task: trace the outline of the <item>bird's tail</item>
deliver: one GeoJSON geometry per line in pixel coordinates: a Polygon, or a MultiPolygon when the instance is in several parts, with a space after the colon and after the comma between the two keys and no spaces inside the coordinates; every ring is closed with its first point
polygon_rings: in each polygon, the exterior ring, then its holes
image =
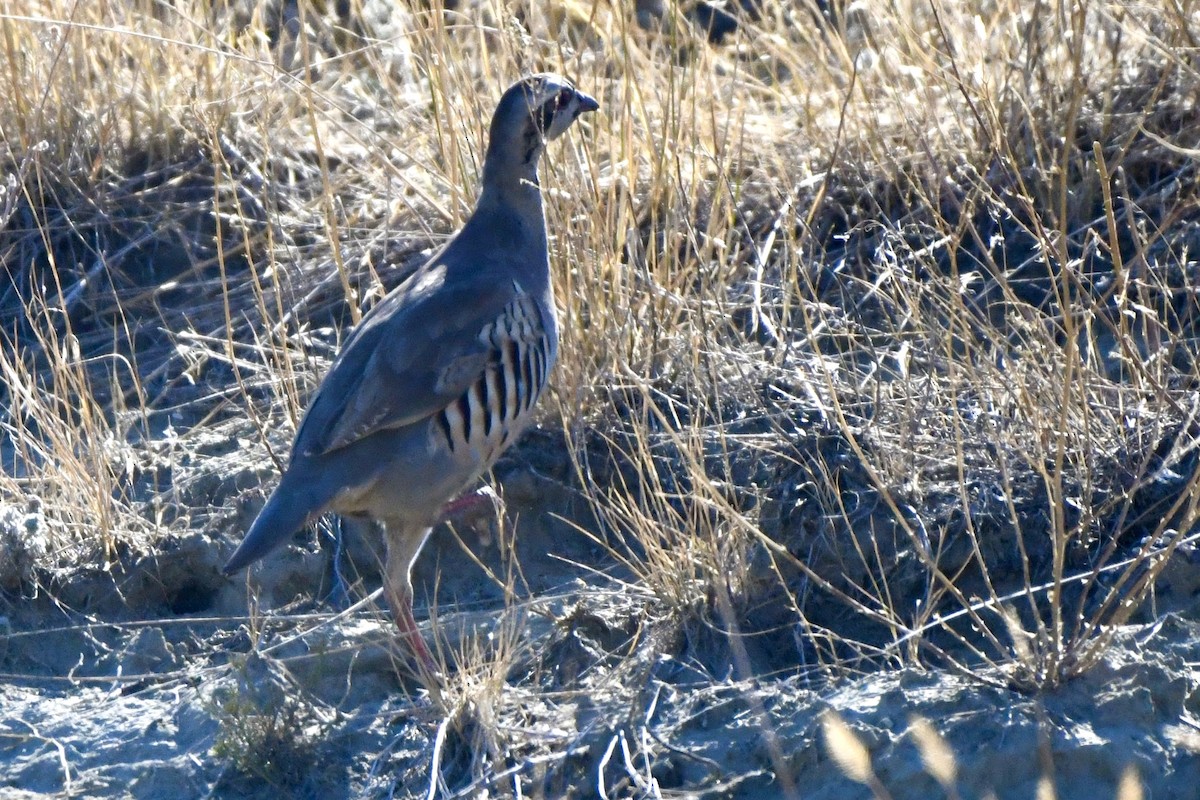
{"type": "Polygon", "coordinates": [[[319,504],[314,504],[288,487],[285,481],[276,488],[250,528],[243,540],[223,568],[224,574],[232,574],[262,557],[281,544],[293,533],[305,525],[320,513],[319,504]]]}

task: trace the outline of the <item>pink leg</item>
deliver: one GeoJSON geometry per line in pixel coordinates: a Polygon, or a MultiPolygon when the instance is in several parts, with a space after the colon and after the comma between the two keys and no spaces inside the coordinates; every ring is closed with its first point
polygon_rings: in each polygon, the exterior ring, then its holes
{"type": "Polygon", "coordinates": [[[400,637],[408,646],[422,669],[433,673],[437,673],[437,666],[419,631],[412,613],[412,600],[411,567],[430,532],[430,528],[410,525],[400,520],[384,520],[387,544],[384,585],[393,618],[399,630],[400,637]]]}
{"type": "Polygon", "coordinates": [[[437,666],[419,630],[412,613],[411,596],[411,589],[401,588],[398,592],[389,584],[387,592],[392,615],[399,630],[400,637],[407,645],[422,667],[432,672],[437,672],[437,666]]]}
{"type": "Polygon", "coordinates": [[[486,485],[474,491],[460,496],[443,505],[439,520],[464,524],[474,530],[485,544],[490,543],[496,525],[503,520],[504,502],[491,487],[486,485]]]}

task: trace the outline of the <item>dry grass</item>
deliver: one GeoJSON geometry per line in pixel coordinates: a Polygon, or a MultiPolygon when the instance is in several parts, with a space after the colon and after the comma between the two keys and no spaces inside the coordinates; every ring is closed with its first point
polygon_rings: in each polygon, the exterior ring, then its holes
{"type": "MultiPolygon", "coordinates": [[[[454,12],[352,2],[348,18],[317,2],[251,13],[230,2],[0,4],[0,235],[3,393],[0,498],[40,497],[51,544],[41,559],[46,570],[120,561],[210,520],[245,487],[231,477],[214,490],[201,477],[229,465],[205,449],[214,432],[235,431],[242,466],[283,459],[290,431],[345,330],[471,211],[491,105],[513,77],[538,68],[568,73],[603,106],[550,153],[543,174],[560,308],[568,331],[542,424],[565,434],[577,490],[593,513],[578,524],[610,553],[642,621],[626,646],[632,676],[656,652],[707,636],[743,677],[772,670],[833,674],[910,663],[944,665],[988,683],[1033,690],[1056,686],[1096,664],[1115,628],[1137,615],[1175,551],[1194,540],[1200,493],[1197,422],[1200,214],[1196,189],[1196,16],[1174,2],[857,4],[831,21],[806,2],[774,4],[720,48],[678,16],[647,32],[615,3],[483,3],[454,12]]],[[[535,655],[506,637],[504,645],[463,652],[447,708],[470,708],[486,730],[511,667],[535,655]]],[[[499,578],[513,607],[520,580],[499,578]]]]}

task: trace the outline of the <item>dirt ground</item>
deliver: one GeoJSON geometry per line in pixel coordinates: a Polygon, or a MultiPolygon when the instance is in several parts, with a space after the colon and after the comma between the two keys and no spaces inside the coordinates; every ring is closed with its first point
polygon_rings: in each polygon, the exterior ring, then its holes
{"type": "MultiPolygon", "coordinates": [[[[719,638],[658,624],[651,600],[630,583],[607,551],[579,530],[586,515],[561,468],[555,476],[554,438],[536,431],[500,465],[522,571],[522,586],[510,599],[484,569],[504,574],[501,547],[440,528],[417,565],[418,618],[435,603],[439,646],[451,660],[464,659],[470,675],[454,673],[442,705],[436,705],[401,665],[384,611],[333,585],[330,543],[305,534],[246,577],[222,578],[218,568],[243,522],[234,514],[118,571],[64,574],[33,596],[8,596],[0,626],[0,795],[6,798],[75,797],[428,797],[436,781],[436,796],[839,798],[871,796],[867,787],[849,780],[822,740],[821,715],[835,709],[868,748],[878,779],[895,798],[922,798],[941,793],[910,732],[917,716],[935,721],[954,754],[961,797],[1033,798],[1044,775],[1062,798],[1112,797],[1126,767],[1135,767],[1150,797],[1190,798],[1200,783],[1199,607],[1186,578],[1197,570],[1182,557],[1153,614],[1120,630],[1098,668],[1054,691],[1034,696],[987,684],[1004,676],[909,668],[835,673],[818,667],[771,671],[779,655],[750,652],[750,664],[739,665],[719,638]],[[479,666],[500,642],[518,645],[499,677],[479,666]],[[257,611],[249,612],[249,587],[254,587],[257,611]]],[[[344,542],[343,579],[356,563],[366,592],[378,585],[366,542],[344,542]]]]}

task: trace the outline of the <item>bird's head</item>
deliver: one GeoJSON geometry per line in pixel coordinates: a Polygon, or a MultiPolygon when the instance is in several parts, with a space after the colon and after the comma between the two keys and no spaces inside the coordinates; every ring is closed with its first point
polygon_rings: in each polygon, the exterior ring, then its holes
{"type": "Polygon", "coordinates": [[[545,141],[550,141],[561,135],[583,113],[598,110],[599,104],[593,98],[577,90],[570,81],[552,73],[543,73],[526,78],[519,82],[506,93],[506,98],[509,94],[519,96],[528,109],[528,115],[535,129],[540,131],[545,141]]]}
{"type": "Polygon", "coordinates": [[[580,91],[567,79],[553,73],[540,73],[523,78],[508,89],[499,102],[491,123],[489,149],[485,169],[534,171],[545,144],[563,134],[582,113],[598,110],[599,106],[596,100],[580,91]]]}

